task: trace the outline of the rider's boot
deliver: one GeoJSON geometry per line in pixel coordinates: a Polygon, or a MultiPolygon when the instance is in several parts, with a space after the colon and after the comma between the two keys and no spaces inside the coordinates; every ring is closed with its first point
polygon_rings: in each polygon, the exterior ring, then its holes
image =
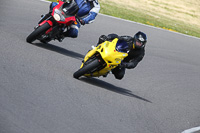
{"type": "Polygon", "coordinates": [[[103,75],[104,78],[107,77],[108,74],[112,72],[110,71],[103,75]]]}
{"type": "Polygon", "coordinates": [[[64,38],[62,35],[61,37],[59,37],[57,38],[59,42],[62,42],[64,38]]]}

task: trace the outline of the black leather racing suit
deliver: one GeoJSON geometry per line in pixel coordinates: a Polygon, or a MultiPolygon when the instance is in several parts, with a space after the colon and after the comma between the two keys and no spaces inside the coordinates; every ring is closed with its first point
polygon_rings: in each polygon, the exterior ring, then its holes
{"type": "Polygon", "coordinates": [[[123,40],[127,42],[130,48],[130,50],[127,57],[125,58],[124,59],[120,66],[119,66],[112,70],[112,72],[114,75],[116,79],[122,79],[124,76],[125,72],[125,68],[130,69],[132,69],[136,67],[138,63],[142,60],[145,54],[145,50],[144,46],[143,48],[134,48],[133,50],[133,37],[129,36],[119,36],[116,34],[109,34],[108,36],[102,35],[99,37],[99,41],[98,44],[99,44],[105,41],[111,41],[116,38],[121,39],[119,40],[123,40]]]}

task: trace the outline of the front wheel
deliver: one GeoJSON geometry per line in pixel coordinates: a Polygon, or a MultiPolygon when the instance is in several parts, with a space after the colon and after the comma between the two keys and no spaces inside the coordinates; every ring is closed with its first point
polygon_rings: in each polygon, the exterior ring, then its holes
{"type": "Polygon", "coordinates": [[[45,23],[33,31],[26,39],[26,40],[28,43],[32,43],[34,41],[41,35],[45,33],[51,26],[50,27],[49,23],[45,22],[47,23],[45,23]]]}
{"type": "Polygon", "coordinates": [[[94,59],[96,60],[91,61],[89,64],[85,65],[73,74],[73,77],[77,79],[81,76],[96,68],[101,64],[99,63],[98,59],[94,59]]]}

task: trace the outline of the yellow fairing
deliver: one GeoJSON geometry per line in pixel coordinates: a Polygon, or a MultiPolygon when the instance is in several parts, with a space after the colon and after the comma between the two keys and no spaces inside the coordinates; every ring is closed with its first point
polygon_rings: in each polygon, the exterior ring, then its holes
{"type": "MultiPolygon", "coordinates": [[[[96,47],[88,52],[85,57],[84,59],[84,63],[86,61],[96,53],[100,53],[102,58],[106,63],[107,64],[106,67],[97,72],[94,72],[92,75],[88,74],[83,75],[86,76],[91,77],[89,76],[97,77],[101,76],[105,74],[111,70],[113,69],[120,64],[123,59],[129,55],[126,53],[124,53],[116,51],[116,45],[118,40],[117,38],[112,41],[113,42],[106,41],[96,47]]],[[[81,69],[83,65],[82,63],[81,67],[81,69]]]]}

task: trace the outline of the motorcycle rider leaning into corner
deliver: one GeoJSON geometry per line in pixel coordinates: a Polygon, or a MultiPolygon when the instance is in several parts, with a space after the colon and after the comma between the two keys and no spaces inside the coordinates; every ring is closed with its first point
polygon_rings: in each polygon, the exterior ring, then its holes
{"type": "MultiPolygon", "coordinates": [[[[76,24],[76,22],[71,25],[70,30],[68,30],[65,34],[64,32],[65,37],[69,37],[76,38],[78,35],[79,27],[80,29],[81,25],[89,24],[93,22],[94,22],[95,18],[98,14],[100,9],[100,3],[99,5],[98,0],[66,0],[64,1],[70,3],[74,1],[75,1],[79,8],[77,15],[79,18],[77,22],[76,24]]],[[[50,5],[50,13],[57,4],[58,6],[58,3],[56,2],[52,2],[50,5]]]]}
{"type": "MultiPolygon", "coordinates": [[[[126,41],[129,46],[129,49],[128,56],[124,58],[120,65],[113,69],[112,72],[114,74],[115,78],[120,80],[124,77],[125,73],[125,69],[132,69],[136,67],[138,63],[142,60],[145,54],[145,46],[147,41],[147,37],[146,34],[140,31],[133,36],[135,37],[127,36],[119,36],[116,34],[109,34],[108,36],[104,35],[101,35],[99,38],[98,45],[104,42],[105,41],[111,41],[116,38],[120,39],[118,40],[122,40],[126,41]]],[[[107,76],[106,74],[105,76],[107,76]]]]}

